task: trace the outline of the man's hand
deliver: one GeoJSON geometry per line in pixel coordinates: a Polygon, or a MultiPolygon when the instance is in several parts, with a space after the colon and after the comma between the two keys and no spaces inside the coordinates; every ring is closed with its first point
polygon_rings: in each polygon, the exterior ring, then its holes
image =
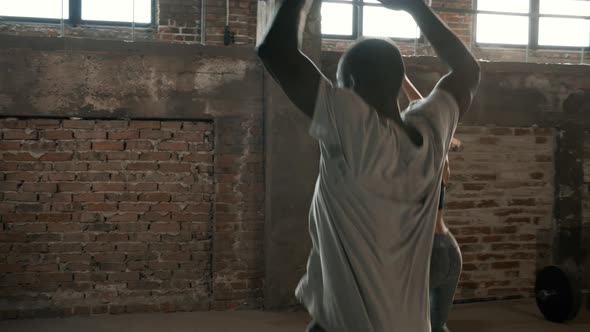
{"type": "Polygon", "coordinates": [[[451,143],[450,151],[457,152],[459,152],[463,150],[462,143],[461,141],[453,137],[451,143]]]}

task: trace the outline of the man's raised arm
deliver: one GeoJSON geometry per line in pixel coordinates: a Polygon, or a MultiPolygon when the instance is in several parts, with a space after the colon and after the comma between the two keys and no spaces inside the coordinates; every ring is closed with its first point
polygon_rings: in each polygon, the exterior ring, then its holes
{"type": "Polygon", "coordinates": [[[399,10],[404,10],[411,14],[424,34],[428,39],[438,55],[444,63],[450,67],[451,72],[441,79],[438,86],[453,95],[457,101],[462,115],[469,109],[480,82],[480,66],[474,57],[468,49],[461,41],[438,17],[422,0],[378,0],[389,8],[399,10]]]}
{"type": "Polygon", "coordinates": [[[257,47],[257,53],[266,68],[294,104],[309,117],[313,116],[319,84],[322,78],[322,74],[309,58],[304,55],[301,50],[301,38],[309,8],[312,0],[283,0],[281,5],[271,24],[270,28],[265,37],[257,47]]]}

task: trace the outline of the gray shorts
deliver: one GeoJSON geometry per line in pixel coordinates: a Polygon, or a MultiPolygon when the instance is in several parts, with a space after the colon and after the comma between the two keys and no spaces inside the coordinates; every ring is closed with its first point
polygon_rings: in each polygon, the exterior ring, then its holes
{"type": "Polygon", "coordinates": [[[454,294],[456,290],[461,271],[462,261],[459,247],[455,239],[450,232],[442,234],[435,234],[432,252],[430,268],[430,311],[432,332],[448,331],[446,325],[453,302],[454,294]]]}

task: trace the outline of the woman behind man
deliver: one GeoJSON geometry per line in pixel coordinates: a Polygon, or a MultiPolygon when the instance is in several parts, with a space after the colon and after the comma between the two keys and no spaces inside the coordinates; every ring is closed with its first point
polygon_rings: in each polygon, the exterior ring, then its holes
{"type": "MultiPolygon", "coordinates": [[[[461,253],[458,245],[455,239],[448,229],[443,218],[443,212],[446,186],[450,176],[450,170],[448,156],[447,156],[444,166],[439,205],[436,218],[436,226],[430,264],[430,289],[429,293],[431,326],[432,332],[445,332],[449,331],[446,325],[453,302],[454,294],[456,290],[461,272],[462,262],[461,253]]],[[[424,98],[406,76],[403,83],[403,89],[410,102],[415,102],[424,98]]],[[[461,144],[459,140],[453,138],[451,145],[451,150],[458,150],[461,144]]]]}

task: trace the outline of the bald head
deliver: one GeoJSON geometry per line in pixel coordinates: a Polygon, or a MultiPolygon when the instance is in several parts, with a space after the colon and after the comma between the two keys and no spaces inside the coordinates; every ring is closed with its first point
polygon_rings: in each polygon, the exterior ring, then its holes
{"type": "Polygon", "coordinates": [[[380,39],[366,39],[357,43],[344,54],[341,59],[338,67],[337,78],[339,86],[352,89],[364,99],[367,103],[378,111],[383,112],[391,108],[393,104],[397,105],[397,100],[405,73],[405,69],[401,53],[398,47],[392,42],[380,39]]]}

